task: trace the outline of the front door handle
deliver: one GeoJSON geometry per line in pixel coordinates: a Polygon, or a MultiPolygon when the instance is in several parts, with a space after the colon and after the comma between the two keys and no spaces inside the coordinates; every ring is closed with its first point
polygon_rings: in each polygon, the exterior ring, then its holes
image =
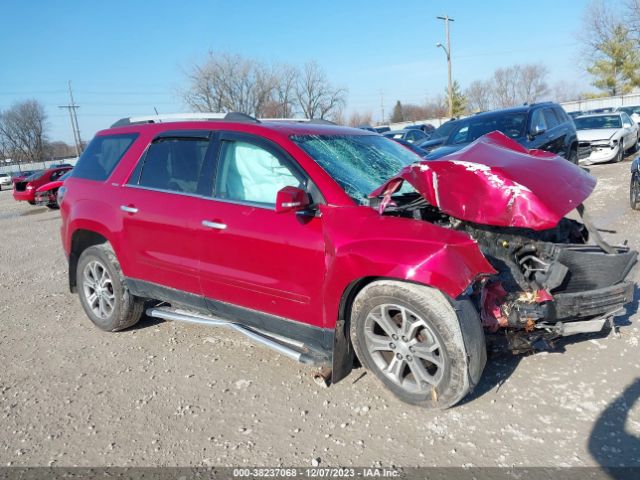
{"type": "Polygon", "coordinates": [[[227,228],[227,225],[223,223],[213,222],[214,221],[202,220],[202,225],[207,228],[217,229],[219,230],[223,230],[227,228]]]}
{"type": "Polygon", "coordinates": [[[138,208],[132,206],[122,205],[121,204],[120,209],[123,211],[129,213],[134,214],[138,212],[138,208]]]}

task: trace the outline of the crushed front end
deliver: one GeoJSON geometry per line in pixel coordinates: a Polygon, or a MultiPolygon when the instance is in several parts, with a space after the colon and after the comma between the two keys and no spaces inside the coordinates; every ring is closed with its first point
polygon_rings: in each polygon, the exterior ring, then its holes
{"type": "Polygon", "coordinates": [[[556,228],[544,231],[480,226],[462,223],[458,226],[474,238],[489,261],[499,273],[491,278],[487,278],[475,287],[476,301],[484,327],[490,332],[506,329],[510,348],[514,351],[523,351],[549,348],[555,338],[581,333],[601,331],[607,321],[625,312],[625,305],[633,300],[634,283],[626,280],[637,260],[637,253],[626,246],[610,247],[609,252],[603,251],[602,246],[588,244],[589,233],[583,225],[575,220],[563,219],[556,228]]]}
{"type": "Polygon", "coordinates": [[[579,168],[563,159],[539,151],[529,151],[495,131],[458,153],[434,162],[421,162],[408,167],[372,194],[372,205],[385,215],[395,215],[430,222],[445,228],[464,232],[474,239],[481,251],[497,272],[476,282],[467,292],[477,308],[485,330],[490,333],[505,332],[509,347],[514,353],[552,348],[554,339],[574,334],[599,331],[616,316],[625,313],[625,305],[633,300],[635,284],[628,279],[639,254],[626,246],[609,246],[586,214],[582,203],[595,187],[595,179],[579,168]],[[417,191],[403,193],[400,189],[403,181],[410,183],[417,191]],[[572,210],[577,211],[579,220],[565,217],[572,210]]]}

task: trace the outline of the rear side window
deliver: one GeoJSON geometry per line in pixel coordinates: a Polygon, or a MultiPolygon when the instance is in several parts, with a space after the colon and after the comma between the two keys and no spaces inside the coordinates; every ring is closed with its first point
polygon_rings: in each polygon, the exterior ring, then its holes
{"type": "Polygon", "coordinates": [[[124,134],[120,135],[97,136],[93,139],[79,159],[73,171],[73,177],[99,181],[105,181],[137,137],[137,134],[124,134]]]}
{"type": "Polygon", "coordinates": [[[131,184],[154,189],[196,194],[198,190],[198,184],[209,142],[204,139],[182,139],[163,138],[152,143],[148,149],[146,154],[135,170],[129,182],[131,184]]]}

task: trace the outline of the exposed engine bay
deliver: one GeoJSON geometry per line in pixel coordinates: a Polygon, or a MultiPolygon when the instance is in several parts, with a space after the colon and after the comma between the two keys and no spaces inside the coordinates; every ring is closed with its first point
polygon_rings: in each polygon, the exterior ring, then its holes
{"type": "Polygon", "coordinates": [[[384,214],[426,221],[442,227],[465,232],[475,240],[484,255],[498,273],[476,282],[468,293],[479,311],[483,326],[488,333],[506,332],[509,349],[515,352],[550,349],[557,338],[573,334],[600,331],[608,321],[613,323],[613,317],[625,312],[624,305],[632,300],[634,284],[625,279],[636,262],[637,253],[626,246],[612,247],[606,243],[584,214],[584,208],[581,204],[578,208],[583,222],[563,217],[554,228],[539,230],[525,228],[484,225],[461,220],[444,213],[418,193],[393,194],[392,200],[379,197],[371,199],[371,206],[380,210],[384,214]],[[381,209],[381,203],[387,201],[381,209]]]}

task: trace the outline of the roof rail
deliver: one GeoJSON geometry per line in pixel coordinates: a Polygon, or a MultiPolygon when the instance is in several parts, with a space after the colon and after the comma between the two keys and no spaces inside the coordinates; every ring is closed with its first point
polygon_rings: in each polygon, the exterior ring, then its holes
{"type": "Polygon", "coordinates": [[[237,122],[244,122],[259,123],[259,120],[249,115],[238,112],[221,113],[203,112],[196,112],[192,113],[163,114],[143,116],[127,117],[121,119],[111,125],[111,128],[122,126],[131,125],[151,123],[157,123],[179,121],[217,120],[221,120],[237,122]]]}
{"type": "Polygon", "coordinates": [[[325,119],[317,118],[307,119],[309,118],[260,118],[259,121],[264,122],[264,121],[281,122],[285,122],[306,123],[315,124],[338,125],[331,121],[325,119]]]}

